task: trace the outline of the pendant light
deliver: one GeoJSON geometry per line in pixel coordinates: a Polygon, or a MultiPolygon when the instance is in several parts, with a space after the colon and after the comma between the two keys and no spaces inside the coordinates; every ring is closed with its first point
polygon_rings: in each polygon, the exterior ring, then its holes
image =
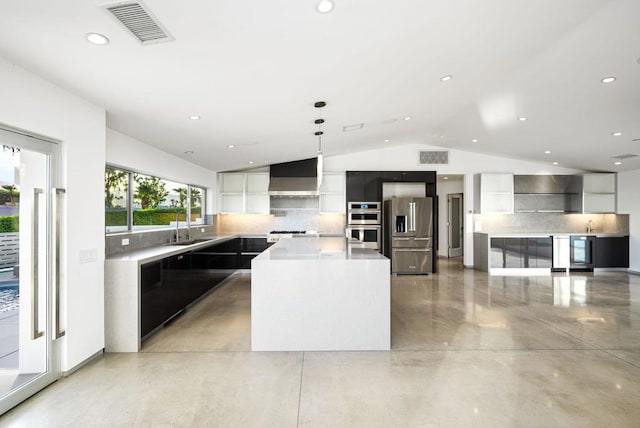
{"type": "Polygon", "coordinates": [[[322,140],[322,125],[324,121],[321,116],[321,109],[326,106],[326,102],[322,101],[318,101],[313,105],[318,109],[319,117],[314,123],[318,125],[318,131],[315,132],[315,134],[318,138],[317,163],[317,182],[318,192],[320,192],[323,176],[323,163],[322,140]]]}

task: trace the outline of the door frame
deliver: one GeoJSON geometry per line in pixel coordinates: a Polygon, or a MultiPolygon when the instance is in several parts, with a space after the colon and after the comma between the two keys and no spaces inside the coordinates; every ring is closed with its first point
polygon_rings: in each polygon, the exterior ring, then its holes
{"type": "Polygon", "coordinates": [[[459,257],[464,255],[464,193],[451,193],[447,195],[447,220],[448,242],[447,256],[450,258],[455,257],[459,257]],[[460,228],[455,232],[452,227],[453,222],[452,201],[453,197],[460,200],[459,209],[459,222],[460,228]],[[454,233],[458,233],[460,245],[459,247],[452,247],[454,233]]]}
{"type": "Polygon", "coordinates": [[[58,190],[61,185],[62,170],[61,151],[61,142],[57,140],[14,128],[0,123],[0,140],[2,144],[46,155],[48,172],[46,179],[45,203],[46,213],[46,274],[44,280],[46,281],[44,301],[46,317],[42,322],[44,326],[44,335],[46,351],[46,370],[32,379],[13,389],[0,398],[0,415],[6,412],[60,378],[61,374],[61,344],[59,338],[63,336],[58,334],[60,314],[60,283],[55,283],[60,277],[63,254],[61,250],[61,241],[62,214],[55,214],[53,209],[60,209],[59,203],[53,202],[62,191],[58,190]]]}

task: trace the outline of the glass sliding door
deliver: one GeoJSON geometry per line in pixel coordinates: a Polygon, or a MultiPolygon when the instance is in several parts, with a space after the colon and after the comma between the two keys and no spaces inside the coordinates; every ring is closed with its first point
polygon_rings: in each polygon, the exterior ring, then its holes
{"type": "Polygon", "coordinates": [[[64,192],[57,188],[57,144],[0,127],[0,349],[0,414],[24,400],[55,380],[60,374],[55,340],[63,335],[59,325],[58,294],[60,208],[64,192]]]}

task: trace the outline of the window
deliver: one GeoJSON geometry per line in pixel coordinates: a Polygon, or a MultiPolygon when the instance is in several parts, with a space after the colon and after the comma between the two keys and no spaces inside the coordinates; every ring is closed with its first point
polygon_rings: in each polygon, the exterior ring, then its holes
{"type": "Polygon", "coordinates": [[[204,197],[207,191],[203,188],[192,186],[190,186],[191,192],[190,206],[191,220],[192,224],[204,224],[203,205],[204,197]]]}
{"type": "Polygon", "coordinates": [[[129,229],[128,224],[128,200],[129,172],[107,167],[105,170],[105,221],[107,233],[126,231],[129,229]]]}
{"type": "Polygon", "coordinates": [[[182,183],[170,181],[157,177],[109,167],[105,168],[105,201],[106,233],[139,230],[149,230],[167,228],[176,228],[176,221],[180,227],[187,227],[190,223],[203,224],[204,217],[202,210],[206,189],[182,183]],[[191,211],[191,221],[186,220],[191,211]]]}

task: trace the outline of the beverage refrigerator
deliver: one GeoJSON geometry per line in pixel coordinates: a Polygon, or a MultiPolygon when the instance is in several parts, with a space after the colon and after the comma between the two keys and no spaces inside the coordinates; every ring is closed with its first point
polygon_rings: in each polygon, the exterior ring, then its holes
{"type": "Polygon", "coordinates": [[[386,255],[391,258],[392,273],[403,274],[427,274],[433,272],[433,200],[429,197],[424,198],[412,197],[394,197],[384,202],[384,220],[386,229],[384,246],[386,255]]]}

